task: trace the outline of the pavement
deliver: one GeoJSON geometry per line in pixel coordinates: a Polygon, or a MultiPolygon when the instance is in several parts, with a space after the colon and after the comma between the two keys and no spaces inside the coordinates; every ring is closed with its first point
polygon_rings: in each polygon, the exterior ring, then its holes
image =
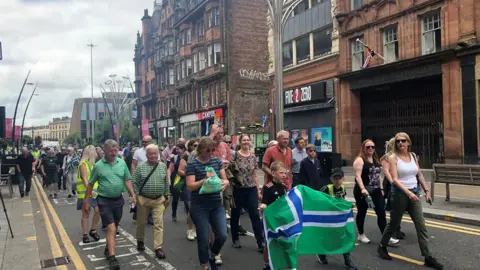
{"type": "MultiPolygon", "coordinates": [[[[66,193],[60,193],[59,199],[48,199],[39,182],[35,181],[29,198],[21,199],[17,197],[5,200],[15,236],[13,239],[7,234],[4,217],[0,212],[0,244],[2,248],[2,269],[40,269],[41,261],[57,258],[68,257],[66,264],[44,269],[86,269],[91,270],[108,269],[103,254],[105,245],[104,234],[98,225],[101,241],[87,244],[81,243],[80,212],[76,211],[74,198],[68,199],[66,193]]],[[[117,238],[117,246],[116,253],[123,269],[149,269],[184,270],[199,269],[196,243],[186,240],[186,216],[181,202],[177,222],[171,220],[171,208],[167,209],[164,219],[164,248],[167,256],[166,260],[155,259],[152,249],[153,227],[147,224],[145,239],[147,250],[141,253],[136,250],[135,230],[136,225],[126,204],[123,218],[120,224],[120,234],[117,238]]],[[[480,227],[463,224],[452,218],[449,222],[426,218],[426,224],[430,238],[429,242],[433,254],[445,265],[445,269],[478,269],[479,262],[478,251],[480,244],[480,227]]],[[[389,248],[394,260],[386,261],[379,259],[376,253],[376,247],[382,236],[377,227],[375,214],[369,210],[364,230],[373,243],[358,245],[352,256],[360,269],[424,269],[422,258],[419,251],[414,225],[407,216],[402,220],[402,230],[408,235],[398,246],[389,248]]],[[[251,233],[240,238],[243,245],[243,249],[234,249],[229,238],[222,250],[224,264],[220,269],[227,270],[261,269],[263,265],[263,256],[256,251],[256,246],[247,214],[241,216],[241,224],[251,233]]],[[[330,256],[328,266],[319,265],[314,256],[301,256],[298,269],[343,269],[341,256],[330,256]]],[[[347,180],[347,191],[353,187],[353,181],[347,180]]],[[[441,204],[438,199],[434,205],[441,204]]],[[[259,176],[263,176],[262,172],[258,172],[259,176]]],[[[57,263],[63,263],[60,258],[57,263]]]]}

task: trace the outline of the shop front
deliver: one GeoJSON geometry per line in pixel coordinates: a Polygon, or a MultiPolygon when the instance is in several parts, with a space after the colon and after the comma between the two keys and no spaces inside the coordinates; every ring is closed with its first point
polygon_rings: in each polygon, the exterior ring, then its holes
{"type": "Polygon", "coordinates": [[[167,142],[167,139],[171,138],[175,138],[175,128],[173,118],[168,118],[170,119],[165,119],[157,121],[158,133],[158,138],[159,144],[163,144],[167,142]]]}
{"type": "Polygon", "coordinates": [[[149,121],[148,124],[148,134],[153,138],[151,139],[157,140],[158,138],[157,126],[157,122],[155,121],[149,121]]]}
{"type": "Polygon", "coordinates": [[[197,118],[200,123],[201,136],[208,136],[209,134],[209,128],[212,124],[216,124],[220,125],[225,126],[224,120],[223,109],[219,108],[219,109],[212,110],[201,112],[197,114],[197,118]]]}
{"type": "Polygon", "coordinates": [[[294,140],[298,137],[302,137],[306,139],[308,143],[314,144],[317,148],[317,152],[333,152],[335,148],[335,137],[333,133],[335,130],[335,113],[334,82],[332,78],[326,80],[320,81],[284,90],[284,121],[285,129],[289,131],[291,135],[291,145],[294,146],[294,140]]]}
{"type": "Polygon", "coordinates": [[[189,115],[184,115],[180,117],[180,136],[186,139],[187,140],[194,138],[199,138],[202,136],[200,126],[201,123],[198,121],[198,117],[197,114],[187,114],[189,115]]]}

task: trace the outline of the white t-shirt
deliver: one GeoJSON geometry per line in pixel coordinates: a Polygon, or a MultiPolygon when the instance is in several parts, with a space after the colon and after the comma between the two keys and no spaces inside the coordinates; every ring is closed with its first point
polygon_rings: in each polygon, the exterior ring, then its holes
{"type": "Polygon", "coordinates": [[[147,161],[146,151],[144,147],[141,147],[134,152],[133,159],[137,161],[137,166],[138,166],[147,161]]]}

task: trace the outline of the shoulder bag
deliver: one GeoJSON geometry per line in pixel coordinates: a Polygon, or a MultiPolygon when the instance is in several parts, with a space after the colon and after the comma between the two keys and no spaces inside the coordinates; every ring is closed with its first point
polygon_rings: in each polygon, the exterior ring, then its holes
{"type": "Polygon", "coordinates": [[[144,187],[148,181],[149,179],[155,171],[159,164],[158,162],[153,168],[149,174],[148,174],[139,190],[139,195],[141,195],[141,193],[144,187]]]}

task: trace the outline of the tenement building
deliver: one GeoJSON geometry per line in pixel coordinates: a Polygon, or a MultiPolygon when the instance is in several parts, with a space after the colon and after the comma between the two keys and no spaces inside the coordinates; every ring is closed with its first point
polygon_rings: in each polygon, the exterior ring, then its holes
{"type": "Polygon", "coordinates": [[[269,111],[272,107],[269,97],[271,82],[268,76],[268,59],[266,6],[263,1],[249,0],[156,0],[152,16],[145,9],[142,21],[142,33],[137,35],[137,42],[134,59],[136,76],[135,85],[141,104],[140,117],[149,122],[149,133],[163,142],[166,138],[183,137],[187,139],[207,135],[209,124],[218,123],[224,125],[226,134],[237,134],[244,131],[261,134],[268,132],[271,119],[269,111]]]}
{"type": "Polygon", "coordinates": [[[339,87],[336,91],[338,106],[335,135],[337,144],[336,151],[342,153],[343,158],[351,161],[360,150],[361,141],[367,138],[373,139],[377,146],[377,152],[382,153],[384,143],[397,132],[407,132],[412,138],[412,150],[420,156],[421,167],[429,167],[436,162],[460,162],[464,157],[478,159],[479,154],[478,95],[480,75],[480,3],[476,0],[337,0],[336,15],[339,25],[340,54],[339,65],[339,87]],[[372,58],[364,44],[374,50],[375,54],[372,58]]]}
{"type": "MultiPolygon", "coordinates": [[[[336,121],[335,113],[337,105],[334,94],[336,85],[334,77],[337,75],[339,54],[338,39],[338,28],[333,13],[333,7],[337,0],[303,0],[292,9],[285,10],[289,18],[286,22],[284,29],[283,42],[283,60],[284,82],[283,96],[284,108],[284,127],[291,132],[292,141],[299,136],[306,138],[308,142],[316,144],[318,152],[334,152],[336,142],[333,133],[335,131],[336,121]]],[[[270,46],[273,51],[273,38],[270,34],[270,46]]],[[[270,65],[270,71],[274,70],[270,65]]]]}

